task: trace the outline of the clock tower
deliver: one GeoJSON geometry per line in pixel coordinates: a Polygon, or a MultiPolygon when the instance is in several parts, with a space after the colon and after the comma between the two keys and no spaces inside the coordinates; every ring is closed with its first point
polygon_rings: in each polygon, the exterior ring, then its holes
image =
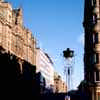
{"type": "Polygon", "coordinates": [[[87,82],[90,83],[88,87],[89,92],[88,92],[91,98],[91,100],[100,100],[100,0],[85,0],[84,16],[84,20],[83,24],[85,33],[85,39],[84,54],[84,77],[87,82]]]}

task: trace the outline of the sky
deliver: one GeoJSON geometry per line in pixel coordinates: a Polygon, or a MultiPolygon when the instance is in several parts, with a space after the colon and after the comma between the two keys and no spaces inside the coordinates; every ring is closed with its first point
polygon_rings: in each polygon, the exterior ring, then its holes
{"type": "Polygon", "coordinates": [[[73,50],[74,50],[75,55],[74,60],[75,58],[75,62],[73,66],[73,75],[72,79],[73,89],[76,89],[80,82],[83,80],[84,76],[84,65],[83,61],[84,51],[84,45],[83,41],[84,37],[84,31],[82,23],[83,23],[84,5],[84,0],[5,0],[11,3],[13,8],[17,8],[22,7],[23,11],[23,16],[24,26],[30,29],[35,37],[36,37],[38,42],[38,46],[40,47],[52,57],[54,63],[54,67],[57,72],[65,79],[65,75],[63,74],[64,70],[64,66],[63,50],[67,50],[65,49],[70,48],[73,50]]]}

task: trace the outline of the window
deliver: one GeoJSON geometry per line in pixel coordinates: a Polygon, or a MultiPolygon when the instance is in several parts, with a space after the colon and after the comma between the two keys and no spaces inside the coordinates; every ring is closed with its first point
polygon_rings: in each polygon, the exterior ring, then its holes
{"type": "Polygon", "coordinates": [[[96,24],[97,23],[97,19],[96,15],[93,15],[93,24],[96,24]]]}
{"type": "Polygon", "coordinates": [[[95,36],[95,43],[98,43],[98,33],[96,33],[95,36]]]}
{"type": "Polygon", "coordinates": [[[97,45],[98,41],[98,33],[94,33],[93,36],[93,43],[95,44],[96,43],[97,45]]]}
{"type": "Polygon", "coordinates": [[[96,75],[96,81],[100,81],[99,78],[99,72],[97,70],[96,75]]]}
{"type": "Polygon", "coordinates": [[[94,55],[93,62],[95,63],[99,63],[99,54],[97,53],[95,54],[94,55]]]}
{"type": "Polygon", "coordinates": [[[99,9],[99,19],[100,17],[100,0],[98,1],[99,3],[99,7],[98,5],[99,9]]]}
{"type": "Polygon", "coordinates": [[[100,54],[96,53],[96,63],[99,63],[99,55],[100,54]]]}
{"type": "Polygon", "coordinates": [[[95,43],[95,34],[93,34],[93,43],[95,43]]]}
{"type": "Polygon", "coordinates": [[[95,6],[96,2],[96,0],[92,0],[92,6],[95,6]]]}
{"type": "Polygon", "coordinates": [[[95,73],[94,71],[94,76],[95,82],[100,82],[100,71],[96,71],[95,73]]]}
{"type": "Polygon", "coordinates": [[[99,54],[97,53],[95,54],[94,55],[94,63],[99,63],[99,54]]]}
{"type": "Polygon", "coordinates": [[[93,43],[98,43],[98,33],[94,33],[93,36],[93,43]]]}
{"type": "Polygon", "coordinates": [[[95,58],[93,54],[90,56],[90,63],[93,64],[95,63],[94,58],[95,58]]]}

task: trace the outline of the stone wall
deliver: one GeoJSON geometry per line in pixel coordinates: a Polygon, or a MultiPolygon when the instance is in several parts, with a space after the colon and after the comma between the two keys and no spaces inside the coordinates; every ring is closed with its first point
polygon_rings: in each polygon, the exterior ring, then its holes
{"type": "Polygon", "coordinates": [[[28,29],[24,27],[23,22],[22,10],[21,8],[17,9],[12,9],[12,7],[9,3],[5,2],[0,2],[0,46],[2,46],[6,51],[6,52],[10,51],[9,52],[19,57],[20,58],[25,60],[34,65],[37,63],[35,63],[36,59],[35,61],[36,51],[35,53],[36,49],[35,51],[36,43],[35,39],[32,35],[32,32],[28,29]]]}

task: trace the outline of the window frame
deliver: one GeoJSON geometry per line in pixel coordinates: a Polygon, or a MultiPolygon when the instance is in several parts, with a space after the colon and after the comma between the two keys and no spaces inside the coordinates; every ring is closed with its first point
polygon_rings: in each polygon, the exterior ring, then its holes
{"type": "Polygon", "coordinates": [[[96,71],[94,73],[94,78],[95,82],[100,82],[100,71],[96,71]],[[98,79],[97,80],[97,75],[98,75],[98,79]],[[98,74],[96,73],[98,72],[98,74]]]}
{"type": "Polygon", "coordinates": [[[98,64],[99,62],[99,53],[94,53],[94,55],[93,60],[94,64],[98,64]]]}

